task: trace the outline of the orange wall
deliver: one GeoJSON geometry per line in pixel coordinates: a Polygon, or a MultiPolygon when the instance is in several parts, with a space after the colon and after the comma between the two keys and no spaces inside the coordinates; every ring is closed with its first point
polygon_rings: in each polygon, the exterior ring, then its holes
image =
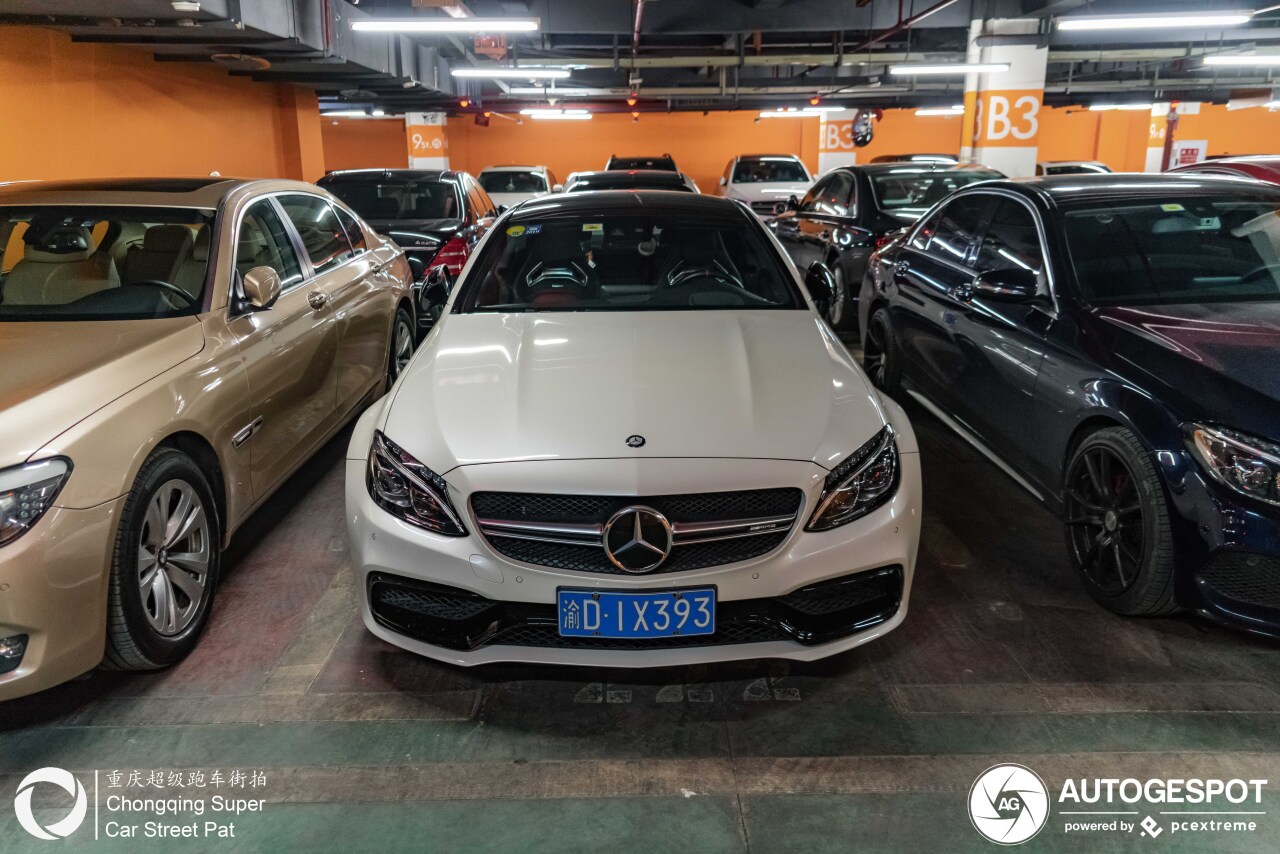
{"type": "Polygon", "coordinates": [[[793,153],[801,156],[811,171],[817,169],[817,119],[757,119],[758,111],[698,113],[644,113],[634,122],[629,114],[599,114],[585,122],[524,119],[522,124],[492,116],[489,127],[476,126],[470,116],[450,119],[447,126],[450,166],[476,174],[487,166],[513,163],[546,165],[563,181],[570,172],[603,169],[610,155],[672,154],[681,170],[690,175],[705,192],[714,192],[730,158],[739,153],[793,153]]]}
{"type": "Polygon", "coordinates": [[[31,27],[0,27],[0,180],[159,175],[203,175],[215,170],[227,176],[318,178],[325,169],[316,96],[309,90],[251,82],[208,65],[157,62],[145,50],[109,45],[73,44],[66,33],[31,27]]]}
{"type": "Polygon", "coordinates": [[[392,168],[406,168],[408,159],[404,119],[321,119],[326,170],[387,167],[392,168]]]}

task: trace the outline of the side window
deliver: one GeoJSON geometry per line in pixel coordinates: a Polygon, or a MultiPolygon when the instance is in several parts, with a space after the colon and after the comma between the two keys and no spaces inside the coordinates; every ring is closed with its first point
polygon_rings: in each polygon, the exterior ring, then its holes
{"type": "Polygon", "coordinates": [[[477,218],[490,217],[496,216],[496,207],[485,191],[473,180],[469,182],[469,191],[473,199],[477,218]]]}
{"type": "Polygon", "coordinates": [[[801,212],[807,212],[816,210],[816,206],[836,176],[832,175],[818,180],[801,201],[799,208],[801,212]]]}
{"type": "Polygon", "coordinates": [[[356,218],[339,206],[335,205],[334,209],[356,254],[360,254],[368,249],[367,242],[363,228],[356,218]]]}
{"type": "Polygon", "coordinates": [[[237,236],[235,263],[236,270],[241,275],[256,267],[268,266],[274,269],[280,277],[282,289],[286,290],[299,284],[303,279],[301,267],[285,225],[269,200],[264,199],[254,203],[246,210],[241,222],[237,236]]]}
{"type": "Polygon", "coordinates": [[[975,266],[981,273],[990,270],[1018,267],[1034,271],[1038,276],[1043,271],[1044,263],[1041,244],[1033,215],[1025,206],[1015,201],[1007,199],[999,202],[979,249],[975,266]]]}
{"type": "Polygon", "coordinates": [[[958,198],[945,206],[929,241],[927,250],[932,254],[956,263],[964,263],[994,201],[994,197],[979,194],[958,198]]]}
{"type": "Polygon", "coordinates": [[[849,212],[849,202],[853,187],[852,175],[842,171],[831,175],[821,184],[820,192],[811,191],[812,198],[806,195],[806,202],[802,209],[809,212],[831,216],[847,216],[849,212]]]}
{"type": "Polygon", "coordinates": [[[277,197],[286,215],[296,228],[317,275],[339,265],[353,257],[354,251],[332,206],[324,198],[300,194],[291,194],[277,197]]]}

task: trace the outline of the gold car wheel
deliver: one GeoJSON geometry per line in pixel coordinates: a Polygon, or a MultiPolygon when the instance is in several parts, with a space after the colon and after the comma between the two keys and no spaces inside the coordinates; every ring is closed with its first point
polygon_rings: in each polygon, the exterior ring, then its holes
{"type": "Polygon", "coordinates": [[[139,589],[144,612],[152,628],[161,636],[172,637],[184,631],[199,614],[207,594],[212,547],[208,518],[202,501],[191,485],[175,478],[166,482],[157,490],[148,505],[141,529],[137,558],[139,589]]]}
{"type": "Polygon", "coordinates": [[[396,326],[394,346],[395,372],[397,378],[408,364],[413,354],[413,331],[410,324],[406,318],[398,317],[396,326]]]}

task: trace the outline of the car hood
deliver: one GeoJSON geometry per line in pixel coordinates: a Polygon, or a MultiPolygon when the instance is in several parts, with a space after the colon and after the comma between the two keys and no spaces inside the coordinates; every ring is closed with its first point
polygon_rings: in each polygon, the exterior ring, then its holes
{"type": "Polygon", "coordinates": [[[1138,308],[1095,308],[1096,315],[1115,331],[1110,347],[1117,358],[1136,367],[1186,401],[1187,415],[1225,421],[1240,429],[1274,434],[1280,423],[1280,371],[1275,370],[1275,354],[1280,351],[1280,302],[1244,302],[1149,306],[1138,308]]]}
{"type": "Polygon", "coordinates": [[[806,193],[810,186],[810,182],[763,182],[750,184],[728,184],[726,196],[748,202],[757,201],[784,202],[792,196],[801,197],[806,193]]]}
{"type": "Polygon", "coordinates": [[[740,458],[806,460],[831,468],[886,424],[878,399],[839,341],[808,311],[709,311],[448,315],[410,366],[386,414],[385,434],[441,475],[456,466],[511,461],[606,458],[740,458]],[[645,437],[642,448],[629,447],[631,436],[645,437]]]}
{"type": "Polygon", "coordinates": [[[204,346],[203,332],[196,317],[122,321],[53,322],[0,322],[0,421],[0,468],[21,463],[58,435],[112,401],[199,352],[204,346]]]}

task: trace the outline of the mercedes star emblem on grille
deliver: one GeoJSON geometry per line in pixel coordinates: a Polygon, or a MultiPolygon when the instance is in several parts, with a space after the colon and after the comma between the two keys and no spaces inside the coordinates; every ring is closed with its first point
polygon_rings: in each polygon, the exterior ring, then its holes
{"type": "Polygon", "coordinates": [[[629,436],[626,440],[627,447],[638,448],[644,446],[646,442],[645,438],[639,434],[629,436]]]}
{"type": "Polygon", "coordinates": [[[671,525],[664,515],[654,509],[643,506],[628,506],[616,512],[605,525],[603,537],[605,551],[611,562],[621,570],[631,573],[644,573],[654,570],[664,562],[672,549],[673,535],[671,525]]]}

